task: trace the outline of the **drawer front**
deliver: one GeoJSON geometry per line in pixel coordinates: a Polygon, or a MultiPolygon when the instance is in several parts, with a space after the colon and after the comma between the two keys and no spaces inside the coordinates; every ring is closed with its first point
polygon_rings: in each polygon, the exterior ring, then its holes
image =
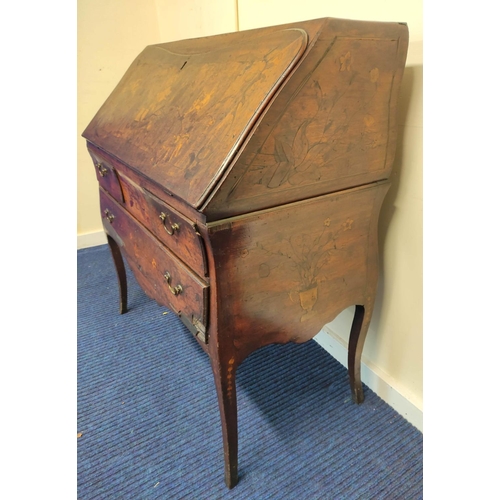
{"type": "Polygon", "coordinates": [[[100,193],[101,212],[105,230],[120,246],[127,260],[139,283],[148,296],[195,324],[201,324],[207,327],[208,302],[208,290],[209,286],[188,268],[156,238],[106,193],[101,188],[100,193]]]}
{"type": "Polygon", "coordinates": [[[140,187],[124,176],[120,176],[124,195],[124,202],[126,209],[149,230],[197,274],[203,277],[208,275],[208,269],[204,244],[202,238],[193,222],[148,191],[140,187]]]}
{"type": "Polygon", "coordinates": [[[89,153],[93,161],[98,181],[101,187],[113,196],[117,201],[123,202],[124,200],[122,188],[116,171],[109,162],[104,159],[97,153],[89,149],[89,153]]]}

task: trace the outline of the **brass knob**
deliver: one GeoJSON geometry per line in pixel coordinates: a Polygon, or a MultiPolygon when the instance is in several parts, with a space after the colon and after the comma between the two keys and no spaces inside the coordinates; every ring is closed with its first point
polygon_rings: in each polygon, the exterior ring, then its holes
{"type": "Polygon", "coordinates": [[[177,223],[172,224],[170,218],[171,217],[163,212],[161,212],[159,216],[163,223],[163,226],[166,231],[169,235],[172,235],[181,228],[180,227],[177,223]],[[166,225],[166,223],[167,218],[168,219],[168,223],[166,225]],[[168,226],[170,226],[171,232],[168,227],[168,226]]]}
{"type": "Polygon", "coordinates": [[[167,270],[164,274],[164,278],[172,294],[177,295],[179,295],[183,290],[182,286],[180,284],[174,287],[172,287],[170,283],[171,281],[171,276],[170,274],[167,270]]]}
{"type": "Polygon", "coordinates": [[[98,163],[97,162],[96,167],[98,170],[100,175],[104,177],[105,176],[107,175],[108,171],[108,169],[100,163],[98,163]]]}
{"type": "Polygon", "coordinates": [[[106,218],[107,218],[110,223],[112,223],[115,217],[114,216],[109,210],[110,209],[105,209],[104,214],[106,218]]]}

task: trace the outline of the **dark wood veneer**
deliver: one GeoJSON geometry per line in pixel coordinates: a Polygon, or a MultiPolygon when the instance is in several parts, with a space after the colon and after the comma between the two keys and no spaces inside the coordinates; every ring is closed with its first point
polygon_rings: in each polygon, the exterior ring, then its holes
{"type": "Polygon", "coordinates": [[[269,343],[306,342],[347,306],[356,306],[348,347],[348,370],[354,402],[364,401],[360,373],[361,354],[373,310],[378,272],[377,218],[386,192],[396,146],[396,105],[408,47],[408,32],[406,24],[324,19],[150,46],[140,54],[84,132],[99,182],[103,223],[117,271],[120,294],[120,313],[127,311],[127,290],[123,254],[146,294],[177,313],[211,359],[221,416],[226,483],[231,489],[237,482],[237,408],[235,379],[237,368],[250,353],[269,343]]]}

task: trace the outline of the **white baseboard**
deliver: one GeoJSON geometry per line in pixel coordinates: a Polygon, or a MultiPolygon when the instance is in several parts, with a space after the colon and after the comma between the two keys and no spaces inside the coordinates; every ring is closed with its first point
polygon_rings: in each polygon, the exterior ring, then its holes
{"type": "MultiPolygon", "coordinates": [[[[423,433],[423,411],[421,406],[408,394],[401,388],[397,389],[398,385],[390,376],[371,364],[362,361],[361,372],[361,380],[382,399],[414,426],[423,433]]],[[[338,361],[347,368],[347,346],[344,340],[331,329],[328,323],[313,339],[338,361]]]]}
{"type": "Polygon", "coordinates": [[[101,245],[107,243],[107,239],[104,231],[102,230],[97,232],[82,234],[77,236],[77,249],[81,249],[101,245]]]}

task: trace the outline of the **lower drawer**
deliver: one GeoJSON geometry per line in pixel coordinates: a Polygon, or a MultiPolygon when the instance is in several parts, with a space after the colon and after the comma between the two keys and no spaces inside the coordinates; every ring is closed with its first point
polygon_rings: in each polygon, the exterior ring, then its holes
{"type": "Polygon", "coordinates": [[[160,304],[169,308],[181,316],[184,322],[188,321],[204,332],[207,326],[208,302],[208,291],[209,285],[192,272],[154,236],[105,192],[101,188],[100,195],[101,214],[103,218],[103,225],[106,233],[120,245],[123,253],[143,290],[160,304]]]}

